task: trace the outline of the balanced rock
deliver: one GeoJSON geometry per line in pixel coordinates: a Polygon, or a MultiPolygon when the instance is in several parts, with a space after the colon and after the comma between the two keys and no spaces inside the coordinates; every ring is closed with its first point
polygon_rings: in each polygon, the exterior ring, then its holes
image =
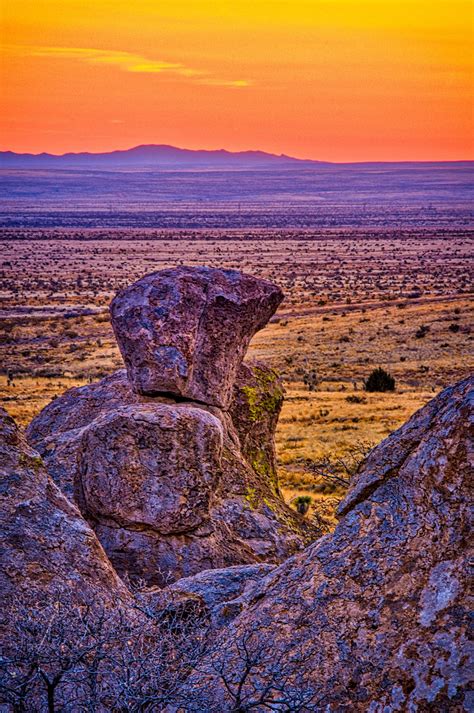
{"type": "Polygon", "coordinates": [[[371,453],[340,508],[342,519],[334,532],[272,571],[246,595],[240,596],[240,613],[217,639],[210,655],[201,663],[201,674],[189,683],[194,695],[199,686],[211,704],[209,710],[230,711],[236,709],[235,690],[242,710],[254,709],[259,700],[269,708],[278,700],[290,710],[384,712],[407,711],[471,711],[468,689],[470,675],[468,634],[469,596],[468,566],[469,506],[472,486],[474,407],[474,377],[442,392],[371,453]]]}
{"type": "Polygon", "coordinates": [[[127,368],[95,384],[71,390],[48,405],[30,425],[27,432],[31,444],[40,450],[57,485],[75,502],[96,533],[118,574],[159,585],[209,569],[266,562],[279,563],[319,533],[285,504],[279,492],[275,462],[274,434],[284,392],[276,373],[262,364],[241,362],[252,335],[266,323],[283,297],[279,289],[271,283],[233,271],[183,267],[151,274],[117,295],[111,303],[112,322],[127,368]]]}
{"type": "Polygon", "coordinates": [[[150,395],[167,394],[224,408],[229,406],[236,374],[253,335],[267,323],[283,298],[281,290],[271,283],[233,270],[222,270],[203,267],[179,267],[154,273],[145,277],[118,293],[110,307],[113,328],[124,360],[132,387],[137,393],[150,395]]]}
{"type": "Polygon", "coordinates": [[[1,488],[0,528],[2,533],[2,545],[0,549],[0,585],[5,605],[19,597],[26,596],[31,603],[51,598],[54,592],[66,592],[73,598],[91,598],[97,602],[111,603],[117,600],[129,601],[128,591],[118,577],[93,531],[73,504],[68,501],[49,477],[39,454],[28,445],[14,422],[4,410],[0,408],[0,466],[1,488]]]}

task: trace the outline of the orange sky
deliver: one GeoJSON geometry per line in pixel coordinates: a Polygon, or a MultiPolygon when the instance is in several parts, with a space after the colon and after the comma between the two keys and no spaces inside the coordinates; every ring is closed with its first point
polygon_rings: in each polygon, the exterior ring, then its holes
{"type": "Polygon", "coordinates": [[[192,148],[258,149],[304,157],[338,161],[383,160],[441,160],[474,158],[473,133],[473,0],[173,0],[0,0],[2,47],[0,70],[1,111],[0,148],[29,152],[101,151],[147,143],[165,143],[192,148]]]}

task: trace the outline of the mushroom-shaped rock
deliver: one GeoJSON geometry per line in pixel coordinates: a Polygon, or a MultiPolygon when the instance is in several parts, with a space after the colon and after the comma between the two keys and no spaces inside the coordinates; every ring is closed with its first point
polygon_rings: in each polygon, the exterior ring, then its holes
{"type": "Polygon", "coordinates": [[[266,324],[277,308],[283,297],[281,290],[270,282],[233,270],[223,270],[205,267],[180,267],[153,273],[139,280],[116,295],[110,307],[113,328],[124,360],[132,387],[137,393],[150,395],[167,394],[224,408],[229,406],[236,374],[253,335],[266,324]]]}

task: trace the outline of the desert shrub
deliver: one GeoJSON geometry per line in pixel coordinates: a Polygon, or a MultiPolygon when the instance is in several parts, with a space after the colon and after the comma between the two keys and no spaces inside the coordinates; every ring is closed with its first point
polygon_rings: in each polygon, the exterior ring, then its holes
{"type": "Polygon", "coordinates": [[[2,613],[8,615],[10,637],[5,643],[0,660],[0,709],[19,713],[67,711],[113,711],[119,713],[155,713],[166,710],[200,713],[204,711],[317,711],[320,694],[307,683],[307,669],[315,652],[308,643],[293,647],[291,658],[286,651],[276,654],[264,626],[260,625],[234,639],[230,646],[223,648],[216,643],[206,610],[197,602],[181,602],[171,594],[156,607],[144,591],[137,590],[134,607],[104,607],[91,595],[84,595],[81,601],[72,600],[68,593],[52,592],[48,602],[32,603],[23,596],[11,601],[2,613]],[[223,707],[216,707],[207,684],[213,680],[225,699],[223,707]]]}
{"type": "Polygon", "coordinates": [[[206,622],[194,604],[193,616],[189,617],[184,609],[172,600],[162,610],[156,610],[138,593],[134,609],[108,608],[95,601],[92,595],[85,595],[80,602],[75,601],[64,591],[50,596],[49,601],[33,604],[21,597],[7,603],[12,636],[0,656],[0,700],[10,706],[1,710],[23,711],[128,711],[132,713],[163,710],[169,706],[182,710],[179,689],[206,649],[206,622]]]}
{"type": "Polygon", "coordinates": [[[312,369],[314,370],[309,371],[304,374],[303,382],[307,387],[309,391],[315,391],[319,383],[319,378],[317,374],[316,370],[312,369]]]}
{"type": "Polygon", "coordinates": [[[448,329],[453,333],[458,333],[460,330],[460,325],[455,323],[453,323],[449,325],[448,329]]]}
{"type": "Polygon", "coordinates": [[[395,380],[392,375],[379,366],[378,368],[373,370],[367,379],[364,383],[366,391],[371,392],[380,392],[395,391],[395,380]]]}
{"type": "Polygon", "coordinates": [[[311,497],[306,495],[302,495],[297,497],[294,501],[295,506],[299,514],[305,516],[308,511],[310,505],[312,501],[311,497]]]}

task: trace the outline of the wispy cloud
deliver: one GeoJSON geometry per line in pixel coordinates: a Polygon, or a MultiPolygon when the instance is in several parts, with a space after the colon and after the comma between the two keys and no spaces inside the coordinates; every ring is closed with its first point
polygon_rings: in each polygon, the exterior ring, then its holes
{"type": "Polygon", "coordinates": [[[203,78],[198,80],[199,84],[204,84],[210,86],[237,87],[247,87],[252,85],[252,82],[249,80],[230,80],[216,79],[209,77],[207,78],[203,78]]]}
{"type": "Polygon", "coordinates": [[[23,45],[7,45],[2,48],[5,53],[20,56],[27,56],[74,60],[93,65],[104,65],[113,66],[122,71],[133,73],[140,73],[159,74],[164,73],[195,81],[202,85],[229,87],[246,87],[251,85],[252,81],[240,79],[235,80],[215,77],[207,71],[190,67],[182,63],[177,63],[160,60],[150,59],[138,54],[128,52],[88,48],[23,45]]]}

